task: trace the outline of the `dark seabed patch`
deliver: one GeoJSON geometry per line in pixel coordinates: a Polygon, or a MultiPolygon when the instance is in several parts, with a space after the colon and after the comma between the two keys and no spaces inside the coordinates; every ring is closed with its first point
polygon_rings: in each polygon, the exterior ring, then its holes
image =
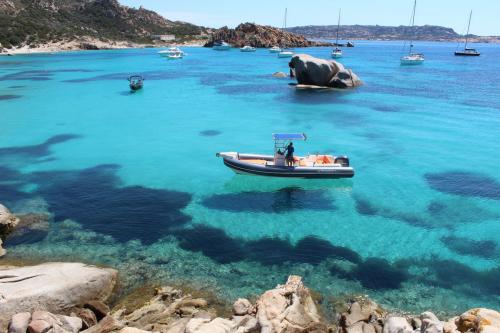
{"type": "Polygon", "coordinates": [[[246,260],[260,263],[264,265],[281,265],[287,263],[307,263],[315,265],[329,258],[333,258],[357,263],[361,261],[359,254],[347,248],[333,245],[328,241],[315,237],[311,236],[303,238],[295,246],[287,240],[276,238],[264,238],[252,241],[248,241],[238,238],[233,238],[227,235],[223,230],[203,225],[198,225],[193,228],[173,231],[175,236],[179,241],[179,244],[183,249],[201,253],[215,261],[224,264],[246,260]]]}
{"type": "Polygon", "coordinates": [[[358,281],[366,288],[376,290],[399,289],[402,283],[409,279],[409,275],[406,269],[390,263],[386,260],[379,258],[367,258],[367,259],[359,263],[350,270],[346,270],[337,266],[334,266],[330,269],[332,274],[339,277],[358,281]]]}
{"type": "Polygon", "coordinates": [[[273,84],[240,84],[238,85],[223,85],[217,87],[217,92],[221,94],[230,95],[265,94],[273,94],[282,92],[288,88],[281,85],[273,84]]]}
{"type": "Polygon", "coordinates": [[[355,202],[355,208],[357,212],[361,215],[370,216],[379,216],[384,218],[397,220],[408,224],[413,226],[420,227],[430,228],[443,227],[444,225],[439,224],[435,224],[434,222],[421,217],[421,216],[411,212],[403,212],[397,211],[393,209],[376,205],[367,199],[356,194],[353,198],[355,202]]]}
{"type": "Polygon", "coordinates": [[[86,228],[101,233],[111,235],[117,240],[123,242],[138,238],[145,244],[150,244],[167,235],[171,228],[181,226],[191,219],[180,211],[191,201],[191,194],[176,191],[149,189],[145,187],[137,186],[122,187],[116,173],[118,166],[114,165],[103,165],[78,171],[62,171],[40,172],[32,173],[32,182],[40,185],[35,193],[42,196],[47,202],[56,222],[71,219],[80,223],[86,228]]]}
{"type": "MultiPolygon", "coordinates": [[[[137,75],[142,75],[146,81],[151,80],[168,80],[177,79],[180,77],[184,77],[189,76],[189,73],[184,73],[177,71],[147,71],[149,72],[137,73],[137,75]]],[[[113,74],[108,74],[90,77],[74,79],[65,80],[62,82],[71,83],[81,83],[97,81],[104,81],[123,80],[127,79],[130,75],[130,73],[111,73],[113,74]]]]}
{"type": "MultiPolygon", "coordinates": [[[[328,104],[337,103],[341,103],[344,96],[350,92],[346,91],[330,90],[320,91],[297,89],[292,86],[288,86],[281,90],[287,93],[280,95],[276,97],[277,101],[282,102],[303,104],[310,105],[328,104]]],[[[285,85],[282,82],[281,85],[285,85]]]]}
{"type": "Polygon", "coordinates": [[[456,198],[444,200],[433,200],[428,204],[426,212],[437,225],[451,224],[452,222],[451,228],[458,224],[473,223],[478,223],[487,220],[500,218],[499,214],[485,209],[472,202],[470,198],[466,197],[456,197],[456,198]]]}
{"type": "Polygon", "coordinates": [[[495,241],[489,240],[474,240],[467,238],[451,236],[440,237],[440,241],[448,248],[452,251],[458,254],[464,255],[468,255],[490,259],[492,259],[495,257],[497,245],[495,241]]]}
{"type": "Polygon", "coordinates": [[[247,211],[271,213],[277,213],[300,209],[321,210],[336,210],[337,208],[334,204],[334,199],[327,196],[327,191],[321,190],[306,190],[296,187],[289,187],[273,192],[256,192],[258,191],[223,194],[217,194],[204,198],[201,203],[207,208],[235,212],[243,212],[247,211]]]}
{"type": "Polygon", "coordinates": [[[222,132],[217,130],[203,130],[205,131],[201,131],[199,134],[202,136],[208,137],[217,136],[221,134],[222,134],[222,132]]]}
{"type": "Polygon", "coordinates": [[[7,88],[14,89],[23,88],[27,86],[17,85],[12,85],[14,86],[10,86],[7,88]]]}
{"type": "Polygon", "coordinates": [[[7,156],[18,155],[25,155],[38,158],[46,156],[50,154],[50,149],[52,145],[59,144],[72,140],[79,138],[80,136],[72,134],[60,134],[62,135],[57,135],[50,138],[44,142],[40,144],[36,145],[26,146],[10,147],[0,148],[0,158],[7,156]]]}
{"type": "Polygon", "coordinates": [[[93,72],[93,70],[79,69],[61,69],[59,70],[40,70],[22,71],[9,74],[0,77],[0,81],[10,81],[8,80],[17,81],[29,80],[32,81],[44,81],[51,80],[55,73],[70,73],[74,72],[78,73],[79,72],[83,73],[88,72],[93,72]]]}
{"type": "Polygon", "coordinates": [[[417,273],[411,278],[417,282],[426,284],[430,286],[456,290],[472,295],[476,295],[481,292],[487,295],[500,295],[500,284],[497,282],[500,281],[500,267],[496,267],[485,271],[478,271],[457,261],[434,258],[429,260],[421,259],[408,259],[399,261],[398,266],[403,267],[417,273]]]}
{"type": "Polygon", "coordinates": [[[435,173],[429,173],[424,176],[429,186],[435,190],[445,193],[467,197],[477,197],[500,200],[500,183],[488,176],[478,173],[459,171],[449,171],[451,172],[435,173]]]}
{"type": "Polygon", "coordinates": [[[400,108],[396,106],[387,105],[379,104],[381,105],[377,105],[371,106],[372,109],[379,112],[398,112],[402,110],[400,108]]]}
{"type": "Polygon", "coordinates": [[[22,97],[23,96],[18,95],[8,94],[4,95],[0,95],[0,101],[9,100],[18,99],[22,97]]]}

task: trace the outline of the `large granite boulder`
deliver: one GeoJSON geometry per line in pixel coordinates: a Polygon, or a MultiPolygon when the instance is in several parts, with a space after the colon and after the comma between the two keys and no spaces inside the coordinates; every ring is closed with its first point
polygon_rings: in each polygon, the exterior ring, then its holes
{"type": "Polygon", "coordinates": [[[360,86],[362,82],[357,75],[353,73],[350,69],[346,69],[341,63],[331,60],[320,59],[304,54],[298,54],[293,56],[289,64],[290,67],[293,71],[299,85],[345,89],[360,86]]]}
{"type": "Polygon", "coordinates": [[[386,319],[383,329],[383,333],[413,333],[413,328],[408,322],[406,318],[402,317],[397,317],[393,316],[386,319]]]}
{"type": "Polygon", "coordinates": [[[423,313],[420,315],[421,323],[420,329],[421,333],[443,333],[443,323],[431,312],[428,311],[423,313]]]}
{"type": "Polygon", "coordinates": [[[79,263],[48,263],[35,266],[2,269],[0,265],[0,312],[0,329],[4,328],[14,314],[22,312],[31,312],[38,310],[60,313],[66,310],[86,303],[91,300],[105,300],[110,296],[115,284],[117,276],[117,271],[112,269],[105,269],[79,263]]]}
{"type": "Polygon", "coordinates": [[[290,276],[285,285],[279,285],[274,289],[267,291],[261,296],[257,302],[257,319],[261,328],[261,333],[290,332],[315,332],[313,333],[327,332],[327,328],[321,319],[316,306],[313,300],[309,289],[304,286],[300,276],[290,276]]]}
{"type": "Polygon", "coordinates": [[[0,238],[4,238],[5,236],[11,232],[12,232],[19,222],[19,219],[14,215],[10,212],[8,208],[1,204],[0,205],[0,238]]]}
{"type": "Polygon", "coordinates": [[[455,321],[456,326],[459,332],[464,333],[468,332],[485,333],[500,333],[500,312],[493,310],[482,308],[476,308],[468,311],[459,316],[455,321]]]}

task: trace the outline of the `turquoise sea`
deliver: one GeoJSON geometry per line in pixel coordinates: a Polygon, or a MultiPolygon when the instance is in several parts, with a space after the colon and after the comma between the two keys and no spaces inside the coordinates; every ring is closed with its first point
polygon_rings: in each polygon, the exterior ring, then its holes
{"type": "MultiPolygon", "coordinates": [[[[260,49],[256,53],[218,52],[202,48],[183,48],[189,54],[178,62],[159,57],[157,49],[94,51],[0,57],[0,201],[16,213],[50,212],[50,226],[22,230],[6,241],[7,258],[18,259],[81,261],[118,267],[124,287],[131,288],[147,282],[171,283],[184,281],[198,288],[214,290],[223,299],[255,295],[284,281],[289,273],[303,276],[307,285],[324,295],[324,302],[345,295],[368,295],[386,307],[415,312],[430,309],[454,314],[476,306],[500,308],[500,55],[500,46],[478,45],[481,58],[454,57],[455,43],[416,43],[416,49],[427,54],[424,66],[400,67],[401,42],[358,42],[355,48],[347,49],[341,62],[360,76],[365,85],[354,91],[318,92],[296,91],[287,79],[272,78],[274,71],[288,72],[287,60],[260,49]],[[306,132],[309,141],[296,143],[296,154],[319,153],[348,154],[357,176],[349,180],[286,180],[235,175],[214,155],[220,151],[271,153],[273,132],[306,132]],[[144,90],[130,94],[126,78],[131,74],[142,74],[146,78],[144,90]]],[[[328,47],[296,50],[320,57],[330,57],[328,47]]]]}

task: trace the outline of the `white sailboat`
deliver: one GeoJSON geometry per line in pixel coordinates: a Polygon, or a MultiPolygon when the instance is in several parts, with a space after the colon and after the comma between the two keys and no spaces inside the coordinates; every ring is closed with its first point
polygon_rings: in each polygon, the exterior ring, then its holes
{"type": "MultiPolygon", "coordinates": [[[[291,58],[293,55],[293,51],[289,49],[286,48],[286,45],[284,45],[284,48],[278,53],[278,57],[281,58],[291,58]]],[[[282,30],[283,34],[284,33],[287,25],[287,7],[285,10],[284,22],[284,26],[282,30]]]]}
{"type": "Polygon", "coordinates": [[[332,58],[340,58],[343,56],[343,52],[342,51],[339,47],[339,35],[340,23],[341,13],[341,9],[339,9],[339,13],[337,29],[336,37],[336,41],[335,45],[336,47],[332,52],[331,54],[332,58]]]}
{"type": "Polygon", "coordinates": [[[255,52],[256,50],[256,48],[248,45],[245,46],[241,48],[240,49],[241,52],[255,52]]]}
{"type": "MultiPolygon", "coordinates": [[[[425,56],[421,53],[414,53],[413,50],[413,41],[414,40],[410,39],[410,46],[408,55],[401,57],[401,65],[417,65],[422,64],[425,60],[425,56]]],[[[417,1],[415,0],[414,3],[410,27],[413,30],[415,22],[416,7],[417,1]]]]}
{"type": "Polygon", "coordinates": [[[480,56],[480,54],[477,50],[472,48],[468,48],[468,40],[470,29],[472,14],[472,10],[470,13],[468,24],[467,32],[465,36],[465,42],[464,49],[460,51],[457,50],[455,53],[455,56],[480,56]]]}

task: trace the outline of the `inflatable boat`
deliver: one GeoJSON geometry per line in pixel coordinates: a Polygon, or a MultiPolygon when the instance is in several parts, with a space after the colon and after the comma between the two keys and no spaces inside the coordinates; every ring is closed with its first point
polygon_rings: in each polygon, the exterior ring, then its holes
{"type": "Polygon", "coordinates": [[[274,155],[248,154],[233,152],[223,152],[217,153],[217,157],[221,157],[225,165],[238,174],[255,175],[273,177],[306,178],[321,178],[325,179],[350,178],[354,177],[354,170],[349,164],[349,158],[345,156],[321,155],[294,156],[293,161],[289,161],[288,166],[284,153],[283,153],[290,142],[294,140],[306,140],[306,134],[273,134],[273,138],[275,142],[274,155]]]}

